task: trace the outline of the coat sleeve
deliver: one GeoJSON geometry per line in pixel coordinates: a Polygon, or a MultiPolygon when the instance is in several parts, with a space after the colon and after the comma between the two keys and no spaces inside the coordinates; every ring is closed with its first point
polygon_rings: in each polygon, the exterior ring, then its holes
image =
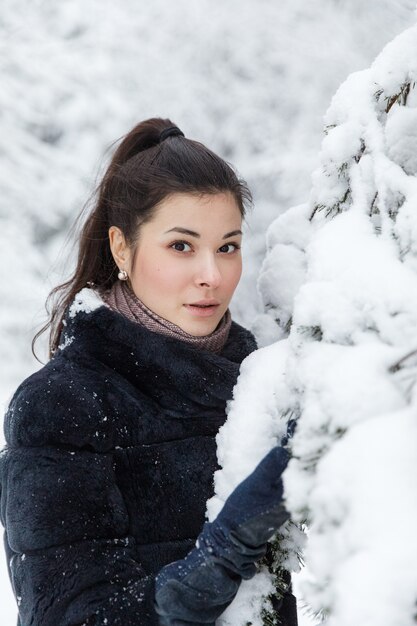
{"type": "Polygon", "coordinates": [[[151,626],[159,624],[153,607],[154,589],[154,576],[147,575],[136,556],[134,538],[128,535],[128,513],[116,482],[111,454],[55,446],[27,447],[6,447],[0,458],[1,495],[0,518],[5,529],[4,538],[11,582],[18,606],[20,621],[25,626],[131,626],[151,626]]]}

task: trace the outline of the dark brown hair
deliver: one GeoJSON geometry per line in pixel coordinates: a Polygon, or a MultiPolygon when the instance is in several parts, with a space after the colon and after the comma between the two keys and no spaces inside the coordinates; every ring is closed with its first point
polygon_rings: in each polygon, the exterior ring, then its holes
{"type": "MultiPolygon", "coordinates": [[[[94,284],[98,288],[108,289],[117,279],[118,270],[111,253],[108,234],[109,226],[117,226],[123,232],[128,245],[134,247],[137,240],[140,225],[151,219],[158,204],[173,193],[209,194],[228,192],[232,193],[243,218],[247,206],[252,203],[251,193],[245,181],[238,177],[231,165],[199,142],[180,135],[171,135],[160,142],[160,132],[175,125],[170,119],[151,118],[136,125],[121,141],[113,156],[107,169],[93,196],[94,202],[80,233],[77,266],[71,278],[53,289],[48,296],[46,304],[49,320],[35,336],[32,342],[32,350],[35,355],[34,344],[41,334],[50,328],[49,347],[49,356],[53,355],[58,347],[65,311],[80,290],[90,284],[94,284]],[[54,297],[55,301],[49,314],[49,303],[54,297]]],[[[77,219],[83,215],[84,209],[77,219]]]]}

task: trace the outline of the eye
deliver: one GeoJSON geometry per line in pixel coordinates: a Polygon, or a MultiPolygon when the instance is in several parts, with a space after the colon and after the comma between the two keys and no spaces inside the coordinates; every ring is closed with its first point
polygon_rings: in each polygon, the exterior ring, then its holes
{"type": "Polygon", "coordinates": [[[229,244],[225,244],[219,248],[219,251],[228,254],[230,254],[240,249],[240,245],[236,243],[227,243],[229,244]]]}
{"type": "Polygon", "coordinates": [[[191,247],[187,242],[183,241],[176,241],[171,244],[170,245],[169,247],[179,252],[187,252],[191,251],[191,247]],[[189,248],[187,250],[186,246],[187,247],[189,248]]]}

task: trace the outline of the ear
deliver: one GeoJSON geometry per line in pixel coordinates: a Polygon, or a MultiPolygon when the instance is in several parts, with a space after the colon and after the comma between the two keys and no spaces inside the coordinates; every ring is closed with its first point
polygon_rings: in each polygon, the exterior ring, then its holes
{"type": "Polygon", "coordinates": [[[122,270],[123,269],[129,272],[130,266],[130,249],[126,242],[125,237],[121,229],[115,226],[111,226],[108,231],[110,247],[114,260],[119,269],[122,270]]]}

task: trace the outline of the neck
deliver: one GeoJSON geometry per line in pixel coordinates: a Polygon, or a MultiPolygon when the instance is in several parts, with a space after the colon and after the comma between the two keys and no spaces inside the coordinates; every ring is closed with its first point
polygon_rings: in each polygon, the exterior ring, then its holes
{"type": "Polygon", "coordinates": [[[203,349],[217,353],[221,351],[225,344],[228,336],[231,324],[231,315],[228,308],[216,329],[208,335],[202,336],[196,336],[189,334],[173,323],[161,317],[149,308],[136,296],[127,283],[117,280],[109,290],[100,294],[106,304],[112,309],[118,312],[134,322],[141,324],[151,331],[184,341],[199,349],[203,349]]]}

